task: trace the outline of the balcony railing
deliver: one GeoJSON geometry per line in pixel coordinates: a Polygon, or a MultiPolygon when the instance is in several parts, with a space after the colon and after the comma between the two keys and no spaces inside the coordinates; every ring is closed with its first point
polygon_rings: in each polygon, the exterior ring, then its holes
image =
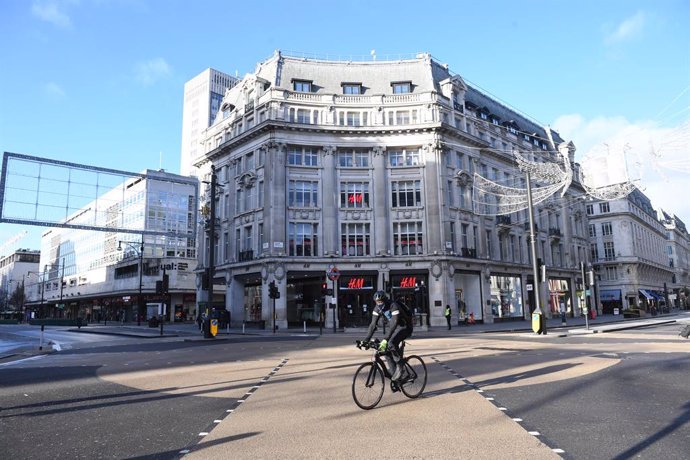
{"type": "Polygon", "coordinates": [[[241,251],[240,250],[238,259],[240,263],[241,262],[250,261],[254,259],[254,255],[253,250],[247,250],[245,251],[241,251]]]}
{"type": "Polygon", "coordinates": [[[472,258],[476,258],[477,256],[476,249],[474,248],[463,248],[465,247],[461,248],[461,256],[463,257],[472,258]]]}

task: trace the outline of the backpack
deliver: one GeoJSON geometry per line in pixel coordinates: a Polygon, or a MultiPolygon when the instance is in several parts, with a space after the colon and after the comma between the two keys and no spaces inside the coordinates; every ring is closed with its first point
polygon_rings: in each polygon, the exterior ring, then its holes
{"type": "Polygon", "coordinates": [[[412,313],[408,306],[401,300],[395,300],[395,302],[398,306],[399,310],[404,316],[407,323],[410,324],[412,323],[412,313]]]}

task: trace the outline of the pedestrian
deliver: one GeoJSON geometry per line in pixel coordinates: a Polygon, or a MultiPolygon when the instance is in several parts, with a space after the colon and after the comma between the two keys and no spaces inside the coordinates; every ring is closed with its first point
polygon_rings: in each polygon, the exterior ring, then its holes
{"type": "Polygon", "coordinates": [[[450,305],[447,304],[445,310],[445,318],[446,316],[448,330],[451,330],[451,309],[450,305]]]}
{"type": "Polygon", "coordinates": [[[560,312],[562,324],[564,327],[567,323],[566,322],[566,307],[564,302],[560,302],[560,312]]]}
{"type": "Polygon", "coordinates": [[[472,312],[470,312],[469,317],[468,324],[473,325],[475,324],[474,313],[472,312]]]}

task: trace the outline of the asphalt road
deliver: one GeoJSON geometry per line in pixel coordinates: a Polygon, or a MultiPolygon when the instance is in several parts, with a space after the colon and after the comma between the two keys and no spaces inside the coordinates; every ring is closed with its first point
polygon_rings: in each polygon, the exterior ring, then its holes
{"type": "Polygon", "coordinates": [[[347,458],[358,456],[385,458],[549,458],[604,459],[645,458],[686,459],[690,450],[690,392],[686,383],[690,342],[679,338],[677,325],[599,334],[538,336],[520,332],[417,337],[410,340],[407,351],[423,356],[429,370],[429,383],[423,397],[414,401],[387,390],[377,409],[362,412],[352,401],[350,386],[355,367],[368,357],[352,346],[355,335],[234,336],[210,341],[182,337],[150,339],[100,337],[100,341],[79,342],[60,352],[0,365],[0,457],[16,459],[43,458],[347,458]]]}

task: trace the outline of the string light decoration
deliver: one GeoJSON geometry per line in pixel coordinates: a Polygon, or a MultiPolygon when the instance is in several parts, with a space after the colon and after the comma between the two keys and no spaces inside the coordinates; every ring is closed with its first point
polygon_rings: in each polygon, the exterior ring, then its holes
{"type": "Polygon", "coordinates": [[[665,175],[661,170],[662,168],[668,170],[686,173],[690,173],[690,156],[687,155],[690,150],[690,120],[678,127],[663,134],[663,139],[656,143],[650,140],[650,149],[649,154],[654,168],[665,180],[665,175]]]}
{"type": "MultiPolygon", "coordinates": [[[[475,172],[473,183],[473,211],[479,215],[505,215],[520,211],[528,208],[529,204],[527,189],[503,185],[486,178],[475,172]]],[[[532,204],[535,205],[546,200],[560,190],[562,198],[571,184],[573,175],[568,156],[568,149],[564,148],[558,151],[563,158],[563,166],[553,162],[544,163],[529,160],[515,150],[513,154],[520,170],[530,174],[532,180],[546,184],[532,187],[532,204]]]]}
{"type": "MultiPolygon", "coordinates": [[[[595,199],[608,201],[624,198],[636,188],[640,188],[640,178],[631,179],[629,174],[628,161],[628,153],[631,147],[627,144],[620,148],[611,149],[608,144],[601,144],[588,153],[583,159],[580,170],[579,180],[587,195],[595,199]]],[[[641,170],[641,162],[639,158],[634,164],[637,173],[641,170]]]]}

